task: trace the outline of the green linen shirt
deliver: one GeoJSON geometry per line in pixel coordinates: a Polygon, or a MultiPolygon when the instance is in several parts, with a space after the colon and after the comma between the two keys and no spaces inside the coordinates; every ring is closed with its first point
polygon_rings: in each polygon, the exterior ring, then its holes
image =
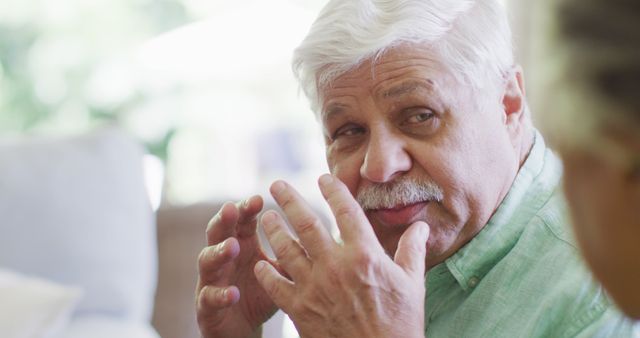
{"type": "Polygon", "coordinates": [[[430,338],[452,337],[633,337],[633,323],[618,312],[584,266],[569,229],[567,212],[560,187],[562,171],[560,162],[546,146],[540,134],[536,132],[536,141],[507,195],[488,223],[475,238],[448,259],[430,270],[426,278],[427,293],[425,314],[426,336],[430,338]]]}

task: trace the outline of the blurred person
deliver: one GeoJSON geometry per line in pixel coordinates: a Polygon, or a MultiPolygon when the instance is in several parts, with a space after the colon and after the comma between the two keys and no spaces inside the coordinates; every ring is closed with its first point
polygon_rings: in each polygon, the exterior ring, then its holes
{"type": "Polygon", "coordinates": [[[554,109],[547,109],[541,122],[544,130],[560,153],[565,169],[564,188],[569,204],[577,240],[589,266],[622,310],[632,318],[640,319],[640,198],[640,2],[628,0],[558,0],[552,2],[553,24],[553,37],[547,47],[551,64],[552,96],[546,100],[554,109]]]}
{"type": "Polygon", "coordinates": [[[564,219],[566,210],[560,189],[561,165],[532,125],[526,102],[522,70],[514,62],[509,28],[504,8],[495,0],[472,1],[412,0],[385,1],[363,0],[332,0],[327,4],[294,54],[294,71],[320,120],[325,136],[326,156],[331,173],[319,178],[319,186],[336,219],[342,242],[335,242],[309,204],[285,181],[276,181],[269,190],[285,216],[269,210],[258,217],[264,203],[260,196],[224,205],[207,226],[208,246],[201,251],[196,299],[199,327],[204,337],[259,337],[261,324],[279,308],[288,314],[302,337],[611,337],[631,337],[631,324],[617,312],[583,266],[564,219]],[[269,260],[260,247],[255,230],[260,222],[278,260],[269,260]],[[288,231],[285,219],[290,223],[298,238],[288,231]]]}

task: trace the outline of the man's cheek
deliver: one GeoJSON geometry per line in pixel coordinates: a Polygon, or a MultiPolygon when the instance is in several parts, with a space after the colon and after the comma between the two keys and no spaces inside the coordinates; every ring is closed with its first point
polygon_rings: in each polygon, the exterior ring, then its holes
{"type": "Polygon", "coordinates": [[[344,170],[346,168],[336,166],[332,169],[330,169],[332,175],[336,177],[346,185],[348,189],[352,196],[357,196],[358,185],[359,179],[359,170],[355,171],[355,173],[344,170]]]}

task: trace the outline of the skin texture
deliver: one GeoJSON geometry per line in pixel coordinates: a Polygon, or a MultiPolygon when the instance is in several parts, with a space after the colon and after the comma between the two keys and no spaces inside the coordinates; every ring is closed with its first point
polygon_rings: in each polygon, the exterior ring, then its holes
{"type": "Polygon", "coordinates": [[[196,300],[197,320],[203,337],[261,337],[261,324],[277,311],[276,306],[259,285],[252,270],[258,261],[267,259],[259,244],[256,232],[257,221],[256,217],[263,207],[262,197],[255,196],[242,202],[225,204],[209,223],[206,232],[208,246],[202,250],[198,260],[199,276],[196,291],[196,300]]]}
{"type": "Polygon", "coordinates": [[[343,239],[343,244],[336,243],[309,206],[295,190],[282,181],[274,182],[270,191],[299,237],[297,242],[287,229],[285,220],[272,210],[262,216],[265,232],[281,266],[289,273],[290,279],[282,275],[267,262],[259,263],[254,270],[258,280],[277,305],[291,317],[301,337],[424,337],[424,298],[425,292],[423,281],[425,270],[424,261],[429,230],[425,222],[417,222],[411,225],[401,238],[395,258],[391,260],[380,245],[364,213],[343,183],[328,174],[319,179],[320,189],[334,214],[343,239]]]}
{"type": "Polygon", "coordinates": [[[407,177],[435,182],[444,191],[444,200],[440,203],[429,203],[411,217],[398,217],[394,220],[384,219],[375,209],[365,211],[382,245],[389,254],[394,254],[399,239],[412,221],[425,221],[431,228],[426,266],[431,267],[445,260],[475,236],[487,222],[509,189],[532,144],[532,135],[526,124],[528,118],[524,113],[524,91],[520,73],[516,71],[494,90],[490,88],[485,89],[480,98],[471,88],[460,85],[435,59],[429,50],[418,45],[396,47],[379,59],[372,72],[370,61],[358,68],[339,77],[322,95],[323,107],[322,118],[327,147],[327,159],[331,173],[343,181],[353,195],[366,186],[390,182],[407,177]]]}
{"type": "Polygon", "coordinates": [[[533,136],[525,110],[522,76],[518,68],[479,91],[457,83],[426,47],[405,44],[389,50],[373,64],[369,61],[337,78],[321,92],[323,129],[326,137],[326,154],[331,174],[321,177],[319,186],[334,214],[344,242],[336,244],[307,204],[287,182],[278,181],[271,186],[271,194],[284,212],[284,218],[271,210],[262,215],[261,221],[278,263],[266,260],[255,239],[255,217],[262,205],[243,208],[229,204],[212,220],[209,238],[212,246],[226,240],[225,250],[206,254],[210,247],[204,249],[197,292],[199,324],[204,337],[246,337],[257,332],[259,325],[274,312],[275,304],[289,314],[302,337],[424,337],[424,272],[452,255],[480,231],[505,196],[531,147],[533,136]],[[442,200],[363,211],[354,198],[361,189],[408,178],[433,182],[443,191],[442,200]],[[284,225],[286,219],[300,238],[295,240],[284,225]],[[231,290],[226,299],[218,294],[225,289],[231,290]]]}
{"type": "MultiPolygon", "coordinates": [[[[636,319],[640,319],[640,293],[636,290],[640,284],[640,247],[637,242],[640,237],[640,169],[637,164],[630,163],[626,165],[608,160],[600,154],[578,149],[564,149],[561,153],[565,169],[564,188],[571,210],[576,237],[588,264],[596,276],[619,306],[626,314],[636,319]]],[[[635,134],[625,138],[617,138],[616,142],[639,158],[640,150],[640,139],[635,134]]]]}

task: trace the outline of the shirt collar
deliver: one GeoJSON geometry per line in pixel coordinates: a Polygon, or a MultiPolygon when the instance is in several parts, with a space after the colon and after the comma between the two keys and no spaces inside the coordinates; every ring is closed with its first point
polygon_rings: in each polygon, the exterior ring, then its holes
{"type": "Polygon", "coordinates": [[[545,166],[556,166],[545,163],[558,161],[547,148],[541,135],[536,131],[533,145],[527,158],[517,174],[509,191],[489,221],[479,233],[467,244],[444,262],[451,273],[465,291],[476,286],[492,267],[512,249],[523,231],[525,226],[548,199],[554,189],[545,189],[545,187],[556,186],[559,175],[555,170],[548,170],[556,174],[545,173],[545,166]]]}

